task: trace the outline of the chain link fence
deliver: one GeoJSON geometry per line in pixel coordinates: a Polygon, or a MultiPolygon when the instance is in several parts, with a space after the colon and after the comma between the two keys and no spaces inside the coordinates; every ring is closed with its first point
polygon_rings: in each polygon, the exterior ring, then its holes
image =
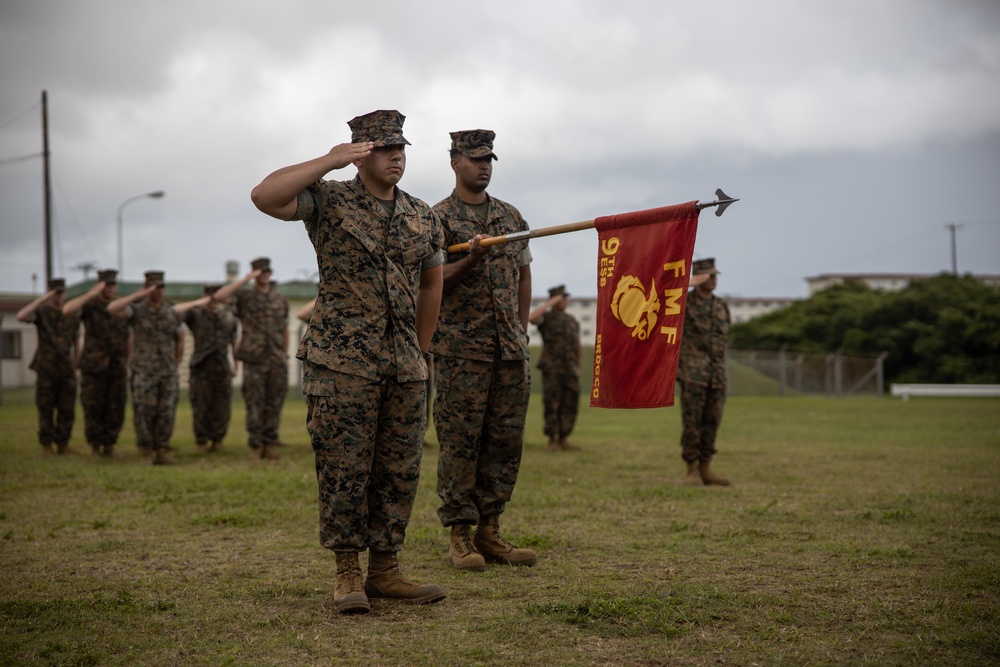
{"type": "Polygon", "coordinates": [[[729,386],[728,394],[733,396],[772,395],[784,396],[805,395],[820,395],[830,397],[854,396],[859,395],[884,396],[884,376],[883,365],[885,353],[876,358],[851,357],[836,353],[826,355],[794,352],[783,349],[776,351],[730,349],[728,358],[729,386]]]}

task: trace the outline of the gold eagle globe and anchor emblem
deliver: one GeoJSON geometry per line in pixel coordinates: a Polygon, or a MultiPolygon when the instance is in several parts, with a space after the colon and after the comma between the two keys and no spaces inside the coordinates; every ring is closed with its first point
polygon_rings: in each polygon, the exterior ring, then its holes
{"type": "Polygon", "coordinates": [[[640,340],[646,340],[655,327],[660,306],[654,279],[651,279],[651,285],[648,295],[644,289],[641,281],[635,276],[625,275],[619,281],[611,302],[611,309],[614,316],[625,325],[632,328],[631,336],[640,340]]]}

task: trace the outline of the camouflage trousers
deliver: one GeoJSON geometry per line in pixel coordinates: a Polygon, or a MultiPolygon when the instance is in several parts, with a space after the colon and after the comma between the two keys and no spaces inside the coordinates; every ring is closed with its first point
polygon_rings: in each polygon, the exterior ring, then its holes
{"type": "Polygon", "coordinates": [[[683,425],[681,440],[682,458],[687,462],[710,461],[717,451],[715,447],[716,436],[722,419],[726,396],[726,386],[687,383],[681,383],[681,402],[683,425]]]}
{"type": "Polygon", "coordinates": [[[86,441],[92,446],[113,445],[117,443],[118,436],[124,423],[127,394],[127,376],[124,363],[113,363],[109,368],[99,372],[81,372],[80,398],[84,413],[86,441]]]}
{"type": "Polygon", "coordinates": [[[246,426],[249,446],[253,449],[258,449],[266,445],[273,445],[278,442],[281,412],[288,389],[288,372],[287,363],[283,361],[271,361],[262,363],[244,363],[242,391],[246,407],[246,426]]]}
{"type": "Polygon", "coordinates": [[[166,375],[151,375],[133,372],[131,384],[136,442],[140,450],[150,450],[155,451],[169,448],[174,426],[179,390],[179,382],[176,374],[166,375]]]}
{"type": "Polygon", "coordinates": [[[562,373],[542,372],[544,416],[544,433],[551,438],[563,439],[571,433],[575,425],[577,417],[580,398],[580,381],[578,375],[570,373],[562,373]]]}
{"type": "Polygon", "coordinates": [[[310,394],[308,398],[307,426],[315,456],[319,498],[320,540],[323,547],[336,551],[360,551],[367,550],[399,552],[402,548],[418,485],[425,423],[425,404],[426,383],[422,381],[401,383],[388,379],[375,381],[326,370],[324,374],[322,395],[310,394]]]}
{"type": "Polygon", "coordinates": [[[232,387],[232,372],[227,360],[220,355],[212,355],[196,365],[190,366],[189,381],[189,393],[192,410],[193,429],[196,443],[200,445],[210,442],[221,442],[227,434],[231,415],[232,387]]]}
{"type": "Polygon", "coordinates": [[[440,446],[437,491],[442,503],[437,512],[444,526],[476,522],[482,517],[502,514],[511,498],[518,474],[522,455],[525,419],[530,395],[530,372],[527,360],[490,362],[438,356],[435,360],[436,394],[434,405],[434,420],[440,446]]]}
{"type": "Polygon", "coordinates": [[[75,405],[77,393],[77,384],[75,372],[65,373],[37,373],[35,400],[38,413],[38,432],[39,442],[43,445],[51,445],[64,446],[69,442],[75,417],[75,405]]]}

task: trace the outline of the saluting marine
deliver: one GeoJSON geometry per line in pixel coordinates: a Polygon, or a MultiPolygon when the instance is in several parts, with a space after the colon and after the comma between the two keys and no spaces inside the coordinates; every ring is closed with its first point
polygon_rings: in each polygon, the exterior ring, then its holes
{"type": "Polygon", "coordinates": [[[308,409],[307,424],[315,456],[319,498],[321,544],[335,553],[337,571],[333,605],[339,613],[364,613],[370,610],[369,598],[391,598],[411,604],[435,603],[446,596],[441,585],[416,583],[401,575],[397,554],[402,549],[417,489],[425,426],[426,354],[437,318],[441,292],[442,233],[438,219],[426,204],[396,186],[405,171],[405,147],[409,142],[402,136],[403,115],[395,111],[376,111],[350,120],[352,143],[338,145],[319,158],[273,172],[253,190],[252,199],[260,210],[281,220],[302,220],[316,253],[320,277],[318,299],[296,356],[303,361],[308,409]],[[350,181],[323,180],[328,171],[355,165],[359,175],[350,181]],[[359,553],[368,550],[367,576],[363,581],[359,553]]]}
{"type": "Polygon", "coordinates": [[[580,329],[577,319],[566,312],[569,295],[564,284],[549,289],[549,299],[530,312],[529,321],[537,326],[543,341],[543,348],[538,367],[542,374],[544,417],[544,432],[549,438],[548,448],[552,451],[572,451],[580,448],[567,440],[575,425],[579,404],[581,347],[579,335],[580,329]]]}
{"type": "Polygon", "coordinates": [[[36,385],[35,398],[38,415],[38,437],[44,453],[51,454],[55,445],[55,453],[64,454],[73,452],[68,446],[74,422],[77,391],[76,370],[76,358],[79,353],[79,317],[75,315],[66,315],[61,311],[65,301],[65,279],[54,278],[48,281],[48,291],[20,310],[16,316],[19,321],[35,324],[38,334],[38,347],[29,367],[36,372],[36,385]]]}
{"type": "Polygon", "coordinates": [[[711,471],[711,461],[717,451],[715,445],[717,433],[721,422],[727,391],[727,339],[731,318],[728,306],[724,300],[714,294],[718,274],[713,257],[693,262],[691,285],[695,288],[688,293],[677,377],[681,390],[681,401],[683,428],[681,439],[682,457],[687,465],[686,483],[693,485],[706,484],[728,486],[730,482],[711,471]]]}
{"type": "Polygon", "coordinates": [[[215,296],[220,301],[234,300],[233,312],[242,325],[242,337],[235,352],[235,358],[243,363],[243,380],[242,391],[246,407],[246,427],[251,456],[260,459],[278,459],[278,454],[281,411],[288,391],[288,353],[289,331],[287,322],[289,310],[288,300],[277,290],[271,280],[272,271],[270,258],[260,257],[251,261],[251,273],[218,289],[215,296]],[[239,289],[251,281],[253,285],[251,289],[239,289]]]}
{"type": "Polygon", "coordinates": [[[84,340],[78,363],[81,378],[80,399],[84,410],[85,434],[93,455],[116,456],[115,447],[124,422],[127,390],[128,324],[124,319],[113,317],[106,308],[117,296],[117,270],[107,269],[98,272],[98,282],[87,292],[66,302],[62,312],[68,316],[78,313],[84,328],[84,340]]]}
{"type": "Polygon", "coordinates": [[[194,341],[193,350],[189,363],[189,393],[192,410],[192,420],[196,446],[199,453],[221,451],[230,422],[233,378],[236,374],[238,361],[230,365],[230,351],[238,350],[237,339],[238,329],[236,319],[215,297],[220,285],[204,285],[202,298],[173,306],[193,334],[194,341]]]}
{"type": "Polygon", "coordinates": [[[183,354],[183,334],[180,317],[165,299],[164,273],[160,271],[146,271],[144,287],[129,295],[118,298],[108,305],[108,312],[129,323],[133,334],[133,347],[130,362],[134,425],[137,445],[143,457],[155,464],[170,464],[170,442],[173,432],[179,392],[178,366],[183,354]]]}

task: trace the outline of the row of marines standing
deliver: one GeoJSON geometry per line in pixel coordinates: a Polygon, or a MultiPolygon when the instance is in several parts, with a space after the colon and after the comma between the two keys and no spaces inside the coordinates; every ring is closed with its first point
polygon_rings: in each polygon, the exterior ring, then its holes
{"type": "Polygon", "coordinates": [[[94,456],[117,456],[116,446],[124,420],[128,384],[133,400],[136,443],[146,459],[156,464],[170,463],[170,446],[179,391],[178,368],[183,352],[183,323],[193,332],[194,344],[189,367],[194,434],[198,452],[220,451],[229,426],[233,376],[242,360],[244,376],[243,391],[247,406],[247,430],[251,454],[258,458],[276,458],[281,409],[287,388],[287,299],[271,287],[269,258],[253,260],[251,274],[226,286],[206,285],[203,298],[176,305],[164,300],[164,272],[147,271],[143,288],[123,297],[117,297],[117,271],[99,271],[98,282],[87,292],[66,302],[64,279],[51,279],[48,292],[24,307],[16,316],[23,322],[36,324],[39,346],[30,367],[36,372],[36,400],[39,422],[38,436],[45,453],[68,453],[74,415],[79,368],[81,404],[84,410],[85,436],[94,456]],[[238,289],[251,279],[256,279],[253,290],[238,289]],[[82,322],[85,331],[84,344],[80,346],[79,329],[82,322]],[[243,336],[237,339],[237,317],[242,322],[243,336]],[[221,306],[232,296],[233,312],[221,306]],[[231,350],[236,364],[229,362],[231,350]]]}

